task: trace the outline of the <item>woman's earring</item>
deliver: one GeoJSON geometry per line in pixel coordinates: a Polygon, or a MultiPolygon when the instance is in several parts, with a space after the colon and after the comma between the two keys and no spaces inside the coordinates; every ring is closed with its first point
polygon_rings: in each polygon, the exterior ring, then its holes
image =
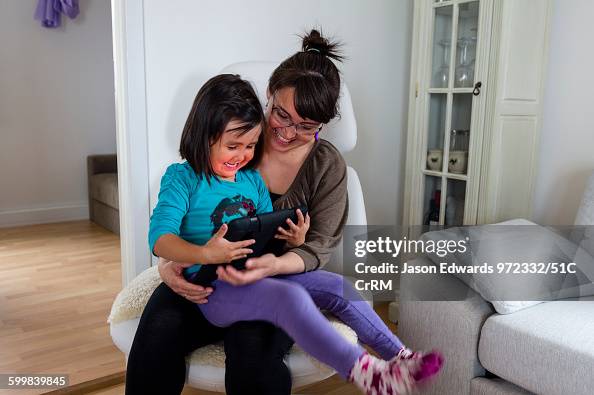
{"type": "Polygon", "coordinates": [[[315,140],[317,141],[319,138],[319,134],[323,127],[323,125],[321,125],[318,130],[315,134],[315,140]]]}

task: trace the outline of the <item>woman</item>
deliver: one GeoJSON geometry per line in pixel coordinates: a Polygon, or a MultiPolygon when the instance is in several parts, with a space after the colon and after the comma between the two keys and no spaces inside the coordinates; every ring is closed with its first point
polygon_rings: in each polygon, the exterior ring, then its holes
{"type": "MultiPolygon", "coordinates": [[[[339,72],[331,59],[342,59],[336,52],[336,44],[330,43],[314,30],[303,39],[303,50],[284,61],[272,74],[268,86],[270,109],[269,124],[263,139],[263,156],[258,168],[270,191],[276,209],[298,206],[305,202],[308,207],[312,222],[299,221],[299,227],[307,231],[305,243],[278,256],[270,254],[248,261],[246,271],[237,271],[230,266],[218,269],[219,279],[238,285],[251,283],[265,277],[315,270],[325,265],[340,239],[347,213],[346,166],[342,157],[330,143],[318,139],[318,134],[323,125],[336,116],[340,84],[339,72]]],[[[158,269],[164,282],[155,291],[145,309],[128,360],[127,384],[126,393],[131,394],[169,394],[180,393],[185,380],[185,356],[197,348],[221,339],[225,339],[226,363],[226,386],[228,394],[289,394],[291,389],[291,376],[282,359],[293,342],[279,329],[267,323],[247,322],[237,324],[226,330],[210,325],[192,303],[207,303],[208,295],[213,291],[186,282],[181,275],[182,269],[190,265],[161,261],[158,269]]],[[[331,278],[336,289],[342,290],[342,284],[338,275],[331,278]]]]}

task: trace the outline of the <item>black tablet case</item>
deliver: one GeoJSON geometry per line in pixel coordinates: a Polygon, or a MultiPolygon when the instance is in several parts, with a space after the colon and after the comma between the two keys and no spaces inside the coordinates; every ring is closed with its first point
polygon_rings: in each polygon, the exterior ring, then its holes
{"type": "MultiPolygon", "coordinates": [[[[282,252],[283,240],[279,240],[274,238],[279,226],[288,229],[286,221],[289,217],[295,223],[297,223],[297,216],[296,212],[297,208],[290,208],[250,217],[237,218],[228,223],[228,230],[224,238],[230,241],[238,241],[252,239],[257,240],[254,244],[248,247],[254,251],[245,258],[232,261],[230,265],[239,270],[244,270],[246,260],[252,257],[257,257],[270,252],[278,255],[282,252]]],[[[189,275],[183,274],[189,282],[204,286],[209,286],[217,277],[216,270],[219,264],[209,264],[201,266],[200,270],[189,275]]],[[[298,207],[302,212],[304,216],[307,212],[307,206],[298,207]]]]}

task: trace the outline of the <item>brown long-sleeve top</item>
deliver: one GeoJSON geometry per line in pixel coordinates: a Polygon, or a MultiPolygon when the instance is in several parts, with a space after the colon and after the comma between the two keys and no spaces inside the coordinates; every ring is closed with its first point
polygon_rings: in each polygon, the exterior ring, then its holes
{"type": "Polygon", "coordinates": [[[288,249],[297,254],[303,259],[306,272],[323,267],[330,259],[332,252],[339,242],[347,219],[348,211],[347,178],[347,166],[341,154],[330,142],[321,139],[316,142],[287,192],[274,202],[274,209],[283,209],[306,204],[310,217],[310,227],[306,235],[305,243],[299,247],[288,249]]]}

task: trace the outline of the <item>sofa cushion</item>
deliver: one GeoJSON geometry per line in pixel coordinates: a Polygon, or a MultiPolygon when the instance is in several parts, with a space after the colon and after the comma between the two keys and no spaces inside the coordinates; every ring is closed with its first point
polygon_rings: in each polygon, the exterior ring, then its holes
{"type": "Polygon", "coordinates": [[[493,305],[499,314],[508,314],[547,301],[593,294],[579,286],[592,284],[590,277],[594,275],[586,273],[581,270],[591,267],[594,260],[589,253],[570,240],[564,237],[554,229],[540,226],[525,220],[515,220],[492,225],[485,225],[451,228],[445,230],[429,232],[422,235],[421,239],[427,242],[442,243],[446,241],[459,243],[466,240],[465,248],[444,255],[437,252],[427,252],[427,256],[437,265],[443,262],[449,262],[461,271],[454,274],[493,305]],[[555,272],[549,263],[576,262],[576,273],[555,272]],[[461,270],[474,266],[486,270],[474,273],[461,270]],[[503,266],[503,272],[498,266],[509,261],[512,265],[503,266]],[[538,273],[530,272],[537,269],[538,273]]]}
{"type": "Polygon", "coordinates": [[[591,395],[594,387],[594,306],[594,298],[590,297],[580,301],[557,301],[544,303],[509,315],[493,315],[487,319],[481,331],[478,354],[481,364],[489,371],[521,387],[539,394],[556,394],[591,395]]]}
{"type": "Polygon", "coordinates": [[[99,173],[91,176],[90,184],[91,186],[90,191],[91,197],[107,205],[116,209],[119,209],[118,194],[118,186],[117,173],[99,173]]]}

